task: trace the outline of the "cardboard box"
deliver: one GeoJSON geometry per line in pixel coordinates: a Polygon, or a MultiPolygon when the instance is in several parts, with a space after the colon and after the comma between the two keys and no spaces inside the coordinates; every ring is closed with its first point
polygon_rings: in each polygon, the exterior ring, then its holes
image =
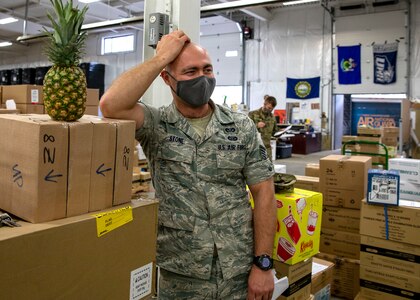
{"type": "Polygon", "coordinates": [[[305,167],[305,176],[314,177],[319,177],[319,164],[313,163],[307,163],[305,167]]]}
{"type": "Polygon", "coordinates": [[[298,189],[294,189],[293,193],[276,194],[277,206],[277,231],[275,235],[273,254],[274,259],[290,264],[295,264],[315,255],[319,251],[320,233],[322,218],[322,195],[319,193],[298,189]]]}
{"type": "Polygon", "coordinates": [[[43,104],[16,104],[16,108],[23,114],[43,114],[45,113],[43,104]]]}
{"type": "Polygon", "coordinates": [[[279,278],[286,276],[288,277],[289,285],[288,289],[277,299],[287,300],[308,299],[310,294],[311,286],[312,257],[294,265],[289,265],[278,261],[274,261],[274,267],[276,272],[276,276],[279,278]]]}
{"type": "Polygon", "coordinates": [[[359,233],[360,225],[360,210],[329,206],[323,206],[322,229],[331,229],[343,231],[353,233],[359,233]]]}
{"type": "Polygon", "coordinates": [[[330,288],[332,283],[333,275],[333,271],[334,263],[314,257],[312,265],[311,292],[315,297],[315,299],[319,298],[320,299],[329,299],[330,295],[330,288]]]}
{"type": "Polygon", "coordinates": [[[367,174],[372,165],[371,157],[363,156],[330,155],[320,159],[320,191],[322,192],[324,199],[324,205],[335,206],[358,209],[360,208],[360,201],[366,197],[367,187],[367,174]]]}
{"type": "Polygon", "coordinates": [[[98,219],[89,214],[38,224],[19,222],[22,226],[17,228],[0,227],[0,253],[2,270],[10,270],[0,274],[0,287],[2,299],[30,299],[34,300],[57,299],[69,300],[76,299],[146,299],[151,298],[155,291],[155,275],[157,220],[158,201],[132,201],[131,210],[123,206],[113,210],[114,214],[101,213],[108,218],[122,215],[126,217],[132,211],[132,220],[118,227],[102,236],[98,237],[98,219]]]}
{"type": "Polygon", "coordinates": [[[363,235],[361,238],[361,243],[360,264],[372,268],[377,268],[393,274],[402,274],[402,275],[420,278],[420,246],[417,246],[403,243],[391,241],[363,235]]]}
{"type": "Polygon", "coordinates": [[[389,292],[387,291],[392,292],[390,289],[386,289],[386,291],[382,291],[373,289],[370,289],[365,287],[361,287],[359,297],[354,300],[379,300],[377,299],[383,300],[400,300],[415,299],[419,299],[417,298],[413,298],[413,297],[412,293],[406,294],[407,293],[402,294],[404,295],[398,296],[394,293],[386,293],[389,292]]]}
{"type": "Polygon", "coordinates": [[[389,159],[389,170],[395,170],[399,171],[401,181],[409,182],[413,183],[420,184],[420,159],[400,158],[391,158],[393,159],[389,159]]]}
{"type": "Polygon", "coordinates": [[[2,102],[5,104],[6,100],[13,99],[16,104],[43,104],[43,85],[8,85],[3,87],[2,96],[2,102]]]}
{"type": "Polygon", "coordinates": [[[85,112],[83,112],[87,115],[89,115],[98,116],[99,108],[97,105],[95,106],[86,106],[85,112]]]}
{"type": "MultiPolygon", "coordinates": [[[[89,208],[89,197],[91,176],[90,172],[85,171],[91,169],[92,159],[93,124],[89,122],[76,121],[72,122],[57,122],[68,128],[68,134],[69,138],[68,151],[67,198],[66,215],[67,217],[79,215],[87,213],[89,208]]],[[[40,122],[51,121],[51,117],[45,114],[43,115],[35,114],[29,117],[40,122]]]]}
{"type": "Polygon", "coordinates": [[[420,203],[420,184],[413,183],[405,181],[400,181],[400,188],[399,190],[400,194],[400,199],[415,201],[419,201],[420,203]]]}
{"type": "Polygon", "coordinates": [[[299,175],[295,175],[295,176],[297,180],[295,184],[294,185],[295,188],[312,191],[319,192],[319,178],[317,177],[303,176],[299,175]]]}
{"type": "Polygon", "coordinates": [[[399,136],[400,128],[398,127],[382,127],[381,130],[381,137],[397,137],[399,136]]]}
{"type": "MultiPolygon", "coordinates": [[[[377,290],[391,294],[399,296],[410,296],[406,298],[419,299],[420,293],[420,277],[415,277],[398,274],[394,273],[390,273],[383,269],[377,268],[373,268],[361,265],[360,268],[360,286],[372,290],[377,290]]],[[[362,294],[363,297],[363,291],[362,294]]]]}
{"type": "Polygon", "coordinates": [[[11,110],[13,109],[0,108],[0,114],[19,114],[20,112],[20,110],[16,109],[11,110]]]}
{"type": "Polygon", "coordinates": [[[352,233],[330,229],[322,228],[321,234],[320,247],[320,252],[336,255],[345,257],[353,259],[359,259],[360,255],[360,235],[357,233],[352,233]]]}
{"type": "Polygon", "coordinates": [[[398,207],[392,206],[387,206],[387,222],[385,222],[384,205],[370,205],[364,200],[362,203],[361,213],[360,234],[385,239],[387,239],[387,232],[388,234],[388,239],[394,241],[416,245],[420,245],[419,231],[420,225],[420,202],[401,200],[398,207]]]}
{"type": "Polygon", "coordinates": [[[358,127],[357,129],[357,133],[358,135],[375,136],[380,136],[381,134],[381,128],[377,128],[363,127],[358,127]]]}
{"type": "Polygon", "coordinates": [[[360,265],[360,261],[352,259],[323,253],[319,253],[316,257],[329,261],[334,262],[333,274],[333,278],[331,290],[331,294],[334,296],[347,299],[354,299],[358,293],[360,289],[359,281],[360,265]]]}
{"type": "Polygon", "coordinates": [[[134,150],[134,145],[133,138],[135,135],[135,127],[136,125],[134,121],[126,120],[106,119],[104,118],[103,120],[112,124],[116,127],[116,133],[117,137],[116,142],[116,147],[114,173],[114,182],[113,205],[117,205],[129,202],[131,199],[131,190],[133,171],[132,173],[133,167],[132,153],[134,150]]]}
{"type": "Polygon", "coordinates": [[[42,222],[66,217],[68,153],[68,145],[69,141],[68,128],[65,124],[49,120],[38,120],[28,115],[14,115],[6,114],[0,116],[0,128],[2,128],[2,137],[0,141],[0,148],[2,152],[0,159],[0,208],[30,222],[42,222]]]}
{"type": "Polygon", "coordinates": [[[93,124],[92,153],[92,163],[90,171],[91,176],[89,202],[89,212],[100,210],[111,207],[113,202],[114,186],[114,172],[115,164],[116,142],[116,126],[97,117],[88,115],[84,115],[80,120],[80,122],[87,122],[93,124]]]}
{"type": "Polygon", "coordinates": [[[94,106],[98,107],[99,103],[99,89],[87,88],[87,96],[85,104],[87,106],[94,106]]]}

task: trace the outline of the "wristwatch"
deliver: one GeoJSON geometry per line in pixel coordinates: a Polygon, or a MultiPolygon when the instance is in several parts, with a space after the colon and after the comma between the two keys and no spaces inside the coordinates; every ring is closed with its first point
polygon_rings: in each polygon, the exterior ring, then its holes
{"type": "Polygon", "coordinates": [[[262,254],[261,256],[254,256],[254,258],[253,263],[262,270],[266,271],[272,269],[273,267],[273,260],[270,256],[266,254],[262,254]]]}

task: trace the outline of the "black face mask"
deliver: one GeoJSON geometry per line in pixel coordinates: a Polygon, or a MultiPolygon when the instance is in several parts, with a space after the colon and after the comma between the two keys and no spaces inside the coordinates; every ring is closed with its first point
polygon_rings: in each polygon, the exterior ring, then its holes
{"type": "Polygon", "coordinates": [[[211,78],[206,76],[202,76],[189,80],[178,81],[168,72],[167,72],[169,76],[173,78],[177,83],[177,92],[171,88],[176,94],[180,98],[191,106],[194,107],[199,107],[209,102],[211,96],[214,90],[216,83],[215,78],[211,78]]]}

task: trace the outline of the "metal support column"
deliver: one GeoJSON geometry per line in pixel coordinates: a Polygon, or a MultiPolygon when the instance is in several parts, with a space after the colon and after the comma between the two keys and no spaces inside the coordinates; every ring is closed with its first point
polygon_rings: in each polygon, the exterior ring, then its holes
{"type": "MultiPolygon", "coordinates": [[[[179,29],[184,31],[191,39],[194,43],[199,43],[200,17],[200,1],[192,0],[145,0],[144,18],[143,45],[143,62],[154,56],[156,50],[147,45],[149,29],[149,15],[152,13],[163,13],[169,15],[170,30],[175,30],[179,29]]],[[[172,100],[172,96],[169,88],[159,76],[143,96],[142,101],[157,107],[170,104],[172,100]]]]}

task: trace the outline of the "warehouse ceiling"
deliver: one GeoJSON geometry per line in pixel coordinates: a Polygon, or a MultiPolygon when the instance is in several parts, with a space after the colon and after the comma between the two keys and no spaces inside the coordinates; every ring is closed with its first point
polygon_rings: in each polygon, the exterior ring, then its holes
{"type": "MultiPolygon", "coordinates": [[[[251,23],[256,19],[264,21],[269,21],[274,12],[283,9],[292,9],[297,7],[308,6],[318,7],[322,5],[337,16],[349,14],[357,14],[368,13],[383,9],[400,9],[403,1],[405,5],[406,0],[321,0],[313,3],[292,5],[287,7],[283,4],[293,0],[282,0],[278,1],[270,0],[201,0],[202,13],[201,24],[201,33],[205,35],[239,31],[240,27],[237,22],[246,21],[251,23]]],[[[11,42],[15,45],[28,43],[31,39],[40,35],[43,27],[49,28],[49,21],[47,17],[47,12],[52,10],[51,0],[1,0],[0,7],[0,42],[11,42]],[[7,24],[1,24],[1,19],[13,17],[17,21],[7,24]]],[[[143,28],[142,21],[144,10],[144,1],[136,0],[101,0],[87,4],[80,2],[83,0],[72,0],[80,7],[88,4],[89,8],[85,18],[84,26],[89,26],[91,31],[116,30],[123,28],[133,28],[139,30],[143,28]]]]}

